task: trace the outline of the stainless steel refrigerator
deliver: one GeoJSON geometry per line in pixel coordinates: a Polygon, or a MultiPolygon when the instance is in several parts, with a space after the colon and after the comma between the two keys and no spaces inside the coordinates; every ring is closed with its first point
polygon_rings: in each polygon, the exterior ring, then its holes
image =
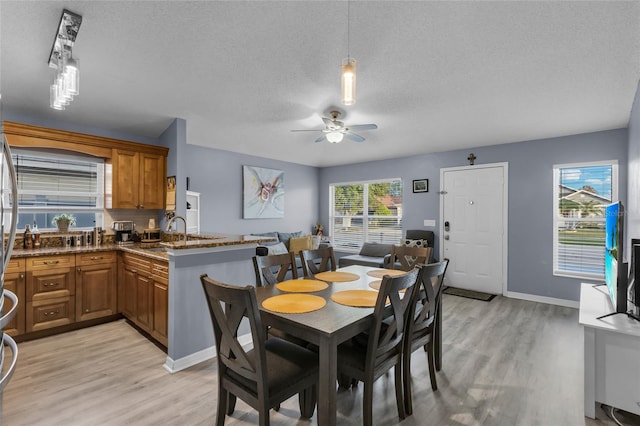
{"type": "Polygon", "coordinates": [[[11,291],[4,289],[4,281],[5,273],[11,254],[15,238],[17,219],[17,204],[18,206],[16,175],[9,147],[4,132],[1,132],[0,165],[0,233],[3,237],[3,244],[0,244],[0,297],[0,312],[5,312],[0,318],[0,335],[2,342],[0,346],[0,426],[2,422],[2,392],[10,380],[15,369],[18,356],[18,351],[16,343],[11,337],[2,331],[5,327],[15,316],[19,302],[17,296],[11,291]],[[12,302],[12,307],[8,310],[3,309],[8,300],[12,302]],[[7,347],[11,352],[11,357],[7,357],[5,366],[5,351],[7,347]]]}

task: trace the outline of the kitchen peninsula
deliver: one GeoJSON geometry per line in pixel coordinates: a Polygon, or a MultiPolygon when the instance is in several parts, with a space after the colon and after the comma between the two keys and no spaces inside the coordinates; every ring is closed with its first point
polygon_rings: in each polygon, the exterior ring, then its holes
{"type": "Polygon", "coordinates": [[[12,254],[11,263],[15,269],[7,269],[10,284],[23,302],[20,306],[13,335],[33,338],[120,318],[122,314],[167,347],[166,369],[173,373],[215,355],[212,326],[199,278],[203,272],[222,281],[241,285],[254,283],[253,269],[251,259],[258,243],[270,241],[269,237],[218,234],[214,235],[189,235],[187,241],[168,242],[152,245],[139,244],[129,245],[104,244],[97,246],[69,247],[47,247],[36,250],[15,249],[12,254]]]}

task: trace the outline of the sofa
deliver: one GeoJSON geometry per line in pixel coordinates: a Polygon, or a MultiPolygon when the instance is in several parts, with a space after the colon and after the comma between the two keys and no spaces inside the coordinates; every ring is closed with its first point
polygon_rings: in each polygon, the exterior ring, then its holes
{"type": "Polygon", "coordinates": [[[338,263],[340,268],[352,265],[360,265],[374,267],[385,268],[390,261],[390,257],[392,244],[372,243],[365,242],[358,254],[343,256],[339,258],[338,263]]]}
{"type": "MultiPolygon", "coordinates": [[[[340,257],[339,262],[339,267],[343,267],[353,265],[359,265],[383,268],[389,268],[392,244],[374,243],[365,242],[358,254],[340,257]]],[[[434,240],[434,235],[433,231],[419,230],[407,230],[404,238],[402,244],[408,246],[425,246],[433,248],[434,240]]],[[[434,262],[433,250],[428,263],[434,262]]]]}

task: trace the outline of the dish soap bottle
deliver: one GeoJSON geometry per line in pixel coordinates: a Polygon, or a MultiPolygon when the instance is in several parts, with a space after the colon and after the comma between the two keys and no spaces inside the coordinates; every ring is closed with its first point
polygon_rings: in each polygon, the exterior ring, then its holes
{"type": "Polygon", "coordinates": [[[40,237],[40,233],[36,222],[34,220],[33,231],[33,237],[34,235],[33,242],[33,248],[35,249],[39,249],[41,245],[40,237]]]}

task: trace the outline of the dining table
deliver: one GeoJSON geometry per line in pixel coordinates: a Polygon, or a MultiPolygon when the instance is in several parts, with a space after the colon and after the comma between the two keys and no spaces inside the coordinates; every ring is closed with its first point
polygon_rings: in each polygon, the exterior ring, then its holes
{"type": "MultiPolygon", "coordinates": [[[[275,285],[256,287],[256,295],[264,325],[275,327],[287,333],[316,345],[318,349],[320,374],[319,378],[317,400],[317,419],[319,425],[335,425],[337,417],[336,403],[337,395],[336,387],[337,377],[337,349],[339,344],[370,328],[373,322],[373,307],[359,307],[349,306],[335,302],[331,298],[332,294],[346,290],[365,290],[376,291],[370,285],[382,277],[371,276],[385,273],[378,268],[356,265],[340,268],[336,272],[353,274],[353,281],[326,281],[329,287],[308,294],[325,298],[326,304],[319,309],[303,313],[288,313],[276,312],[263,306],[264,301],[275,296],[287,294],[275,285]]],[[[437,330],[436,345],[440,344],[440,330],[437,330]]],[[[441,355],[441,348],[436,348],[436,354],[441,355]]],[[[442,327],[439,319],[436,326],[442,327]]]]}

